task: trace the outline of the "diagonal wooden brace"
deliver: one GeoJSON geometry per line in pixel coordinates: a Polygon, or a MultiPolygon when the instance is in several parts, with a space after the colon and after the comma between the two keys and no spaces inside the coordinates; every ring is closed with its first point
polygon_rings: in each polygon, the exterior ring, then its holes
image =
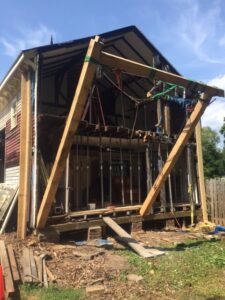
{"type": "Polygon", "coordinates": [[[178,138],[167,159],[164,165],[155,181],[146,198],[140,210],[140,215],[144,216],[148,214],[160,191],[168,176],[174,166],[180,155],[184,147],[187,143],[195,128],[206,108],[209,102],[204,100],[199,100],[196,105],[192,113],[188,119],[181,133],[178,138]]]}
{"type": "Polygon", "coordinates": [[[95,37],[95,39],[91,39],[86,55],[89,59],[84,61],[83,67],[81,73],[76,90],[69,113],[61,140],[59,146],[53,166],[44,194],[38,214],[37,219],[37,228],[42,228],[45,226],[52,204],[54,198],[62,175],[65,168],[66,162],[67,157],[70,151],[71,146],[73,142],[74,135],[76,132],[84,110],[88,95],[94,79],[96,71],[97,65],[91,62],[91,60],[95,61],[99,60],[100,54],[102,49],[102,45],[99,41],[100,37],[95,37]]]}

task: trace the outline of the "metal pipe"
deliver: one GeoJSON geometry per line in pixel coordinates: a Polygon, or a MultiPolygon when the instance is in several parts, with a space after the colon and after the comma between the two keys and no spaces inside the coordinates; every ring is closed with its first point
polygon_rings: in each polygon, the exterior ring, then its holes
{"type": "Polygon", "coordinates": [[[101,134],[100,137],[100,173],[101,189],[101,207],[104,208],[104,184],[103,179],[104,181],[103,172],[103,156],[102,151],[101,138],[101,134]]]}
{"type": "Polygon", "coordinates": [[[79,147],[77,142],[76,147],[76,209],[78,209],[79,205],[79,147]]]}
{"type": "MultiPolygon", "coordinates": [[[[138,202],[141,203],[141,169],[140,154],[140,149],[138,146],[138,202]]],[[[139,137],[138,139],[138,145],[139,143],[139,137]]]]}
{"type": "Polygon", "coordinates": [[[130,138],[130,142],[129,157],[129,165],[130,175],[129,173],[130,177],[130,202],[132,206],[133,204],[133,171],[132,156],[131,140],[130,138]]]}
{"type": "Polygon", "coordinates": [[[90,169],[90,160],[89,145],[89,136],[87,136],[87,142],[86,146],[87,144],[86,151],[86,204],[88,208],[89,200],[89,179],[90,173],[89,175],[90,169]]]}
{"type": "MultiPolygon", "coordinates": [[[[122,149],[121,142],[120,143],[120,161],[121,177],[121,187],[122,201],[122,205],[125,205],[124,188],[124,173],[123,158],[122,149]]],[[[120,140],[121,141],[121,137],[120,140]]]]}
{"type": "Polygon", "coordinates": [[[110,204],[112,204],[112,155],[111,140],[111,136],[110,138],[109,154],[109,196],[110,204]]]}
{"type": "Polygon", "coordinates": [[[65,179],[65,213],[68,213],[69,211],[69,195],[70,191],[69,182],[70,161],[70,152],[69,154],[66,161],[65,179]]]}
{"type": "Polygon", "coordinates": [[[32,191],[32,212],[31,227],[35,229],[36,224],[37,210],[37,203],[38,199],[37,199],[38,179],[38,161],[37,156],[38,148],[37,150],[38,144],[37,146],[38,140],[38,128],[37,124],[38,110],[38,103],[37,105],[38,99],[38,88],[39,68],[39,55],[37,55],[36,63],[35,78],[34,99],[34,106],[33,110],[34,120],[34,127],[33,148],[33,179],[32,184],[33,182],[32,191]]]}

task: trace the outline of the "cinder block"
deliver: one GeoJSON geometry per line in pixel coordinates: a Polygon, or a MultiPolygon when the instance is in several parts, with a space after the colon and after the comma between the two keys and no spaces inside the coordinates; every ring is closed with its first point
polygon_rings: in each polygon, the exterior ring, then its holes
{"type": "Polygon", "coordinates": [[[143,226],[142,221],[138,221],[140,222],[133,222],[131,225],[131,233],[138,232],[142,231],[143,230],[142,226],[142,224],[143,226]]]}
{"type": "Polygon", "coordinates": [[[89,227],[88,230],[88,240],[102,239],[102,228],[99,226],[95,226],[97,227],[89,227]]]}

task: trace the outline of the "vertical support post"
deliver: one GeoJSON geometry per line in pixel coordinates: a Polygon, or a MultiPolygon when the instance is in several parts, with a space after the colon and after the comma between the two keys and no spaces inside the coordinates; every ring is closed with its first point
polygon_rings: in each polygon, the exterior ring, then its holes
{"type": "Polygon", "coordinates": [[[202,149],[201,130],[201,125],[200,121],[199,121],[196,127],[195,132],[196,141],[197,161],[198,179],[199,183],[199,187],[201,203],[202,210],[203,216],[203,221],[206,222],[208,221],[207,205],[206,200],[205,181],[204,177],[203,160],[202,149]]]}
{"type": "Polygon", "coordinates": [[[19,184],[18,207],[17,235],[18,239],[24,239],[26,236],[27,219],[28,215],[28,210],[30,198],[30,189],[31,167],[32,145],[32,128],[31,105],[31,97],[30,76],[30,72],[26,71],[21,74],[21,117],[20,140],[20,180],[19,184]]]}

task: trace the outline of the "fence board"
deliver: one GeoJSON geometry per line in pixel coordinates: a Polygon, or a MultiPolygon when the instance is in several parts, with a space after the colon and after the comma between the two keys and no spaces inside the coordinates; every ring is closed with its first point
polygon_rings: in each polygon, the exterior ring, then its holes
{"type": "Polygon", "coordinates": [[[210,179],[206,180],[206,193],[207,203],[209,218],[210,221],[216,224],[219,224],[225,226],[225,179],[210,179]]]}

